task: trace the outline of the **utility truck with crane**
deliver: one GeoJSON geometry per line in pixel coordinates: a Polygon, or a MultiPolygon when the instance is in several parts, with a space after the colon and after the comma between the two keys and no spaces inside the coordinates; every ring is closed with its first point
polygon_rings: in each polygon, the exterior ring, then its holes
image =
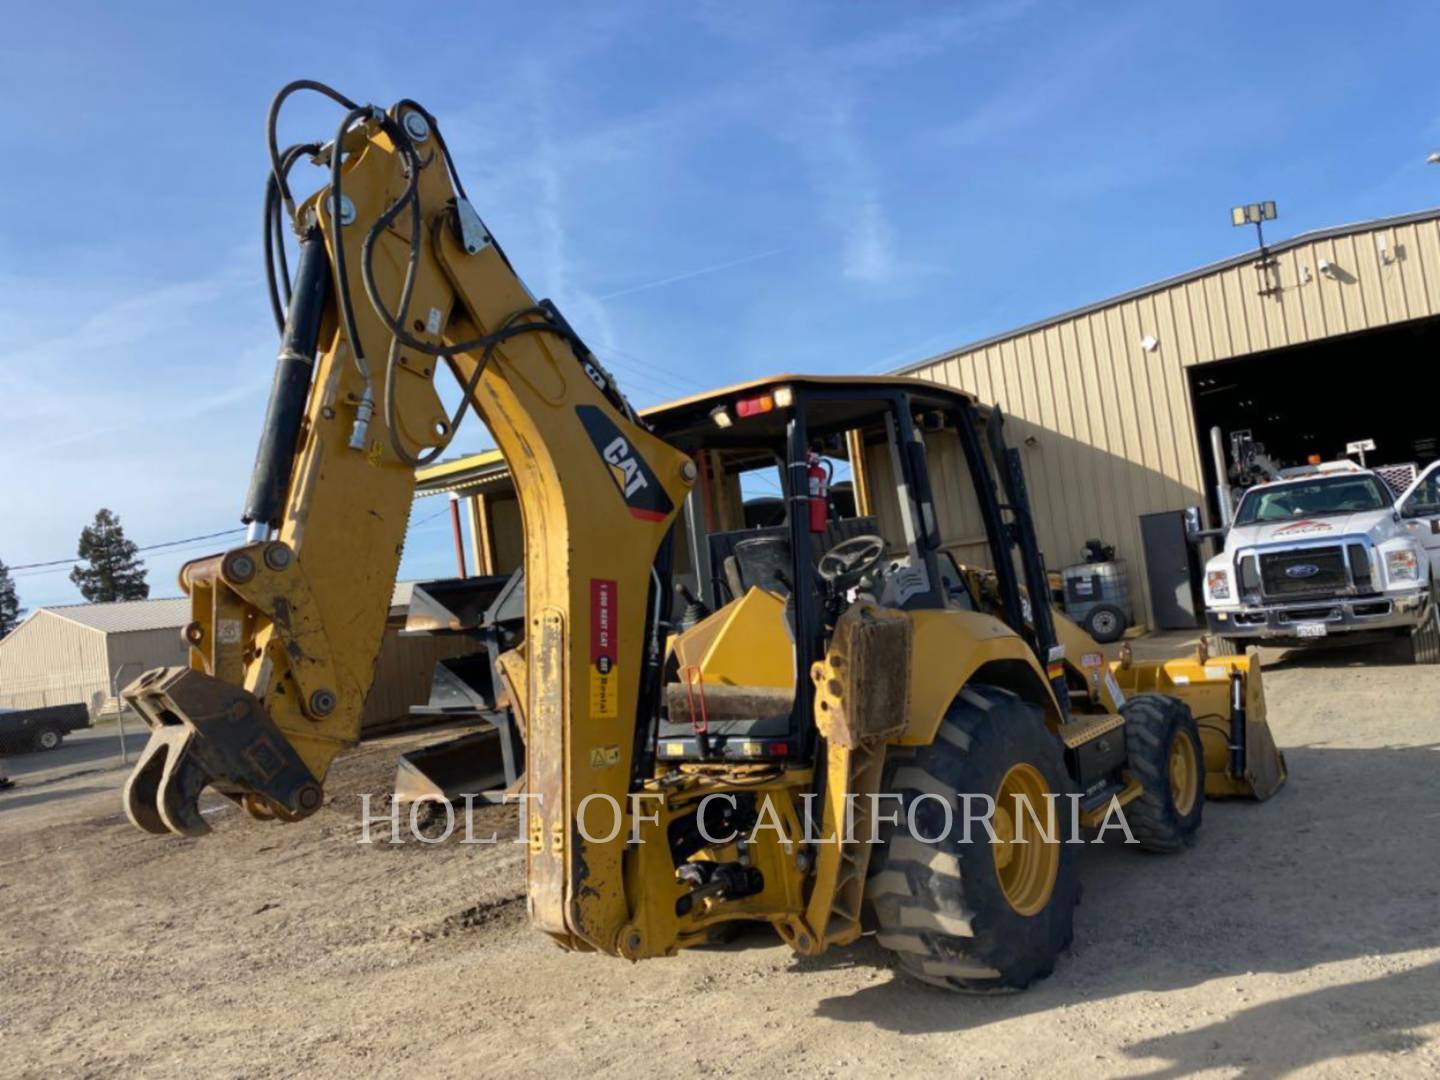
{"type": "Polygon", "coordinates": [[[1224,534],[1224,549],[1206,563],[1204,589],[1209,630],[1231,649],[1242,651],[1251,644],[1306,645],[1334,637],[1355,640],[1386,635],[1398,638],[1414,663],[1440,663],[1440,621],[1431,556],[1440,527],[1440,507],[1431,497],[1433,465],[1398,500],[1378,473],[1346,460],[1281,470],[1276,479],[1247,487],[1224,534]]]}

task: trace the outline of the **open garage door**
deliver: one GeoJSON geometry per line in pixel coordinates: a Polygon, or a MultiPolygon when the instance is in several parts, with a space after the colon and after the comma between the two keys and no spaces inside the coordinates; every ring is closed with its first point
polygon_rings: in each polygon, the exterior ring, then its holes
{"type": "Polygon", "coordinates": [[[1220,426],[1229,457],[1231,433],[1248,429],[1280,467],[1304,464],[1313,453],[1328,461],[1344,456],[1347,443],[1371,439],[1376,447],[1365,455],[1368,466],[1413,462],[1422,468],[1440,454],[1440,396],[1435,390],[1436,359],[1440,354],[1440,318],[1430,318],[1293,347],[1251,354],[1236,359],[1194,366],[1188,369],[1211,520],[1218,524],[1217,477],[1209,440],[1211,427],[1220,426]]]}

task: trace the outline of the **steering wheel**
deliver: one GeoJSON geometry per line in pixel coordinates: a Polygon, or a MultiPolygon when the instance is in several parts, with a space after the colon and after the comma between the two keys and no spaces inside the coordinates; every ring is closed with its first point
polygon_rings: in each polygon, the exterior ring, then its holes
{"type": "Polygon", "coordinates": [[[821,578],[831,584],[855,582],[882,561],[885,555],[886,543],[880,535],[866,534],[840,542],[826,552],[819,560],[817,571],[821,578]]]}

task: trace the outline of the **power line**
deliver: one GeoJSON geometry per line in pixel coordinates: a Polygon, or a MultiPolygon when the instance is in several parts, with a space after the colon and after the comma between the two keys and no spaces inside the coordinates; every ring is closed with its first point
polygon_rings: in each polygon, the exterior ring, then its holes
{"type": "MultiPolygon", "coordinates": [[[[221,531],[147,545],[138,547],[137,552],[154,551],[200,541],[214,539],[245,531],[243,526],[221,531]]],[[[70,566],[81,560],[77,555],[69,558],[24,564],[8,567],[12,571],[32,570],[50,567],[70,566]]]]}
{"type": "MultiPolygon", "coordinates": [[[[206,541],[186,545],[167,548],[157,553],[161,557],[216,552],[216,544],[206,541]]],[[[81,564],[81,560],[77,559],[67,564],[19,572],[13,575],[16,580],[24,580],[49,575],[68,573],[73,565],[81,564]]]]}
{"type": "Polygon", "coordinates": [[[443,509],[431,514],[417,521],[410,522],[406,528],[413,529],[426,524],[442,516],[450,513],[448,505],[443,509]]]}

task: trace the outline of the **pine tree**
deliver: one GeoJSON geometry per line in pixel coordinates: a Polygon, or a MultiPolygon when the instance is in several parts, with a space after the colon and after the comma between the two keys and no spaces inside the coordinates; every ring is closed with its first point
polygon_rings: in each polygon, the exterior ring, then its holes
{"type": "Polygon", "coordinates": [[[0,639],[16,627],[25,611],[19,604],[16,588],[8,567],[0,560],[0,639]]]}
{"type": "Polygon", "coordinates": [[[88,602],[107,602],[144,599],[150,594],[143,562],[138,558],[136,545],[125,537],[120,521],[110,510],[102,508],[97,513],[93,524],[83,529],[79,540],[77,554],[90,565],[73,567],[70,578],[88,602]]]}

